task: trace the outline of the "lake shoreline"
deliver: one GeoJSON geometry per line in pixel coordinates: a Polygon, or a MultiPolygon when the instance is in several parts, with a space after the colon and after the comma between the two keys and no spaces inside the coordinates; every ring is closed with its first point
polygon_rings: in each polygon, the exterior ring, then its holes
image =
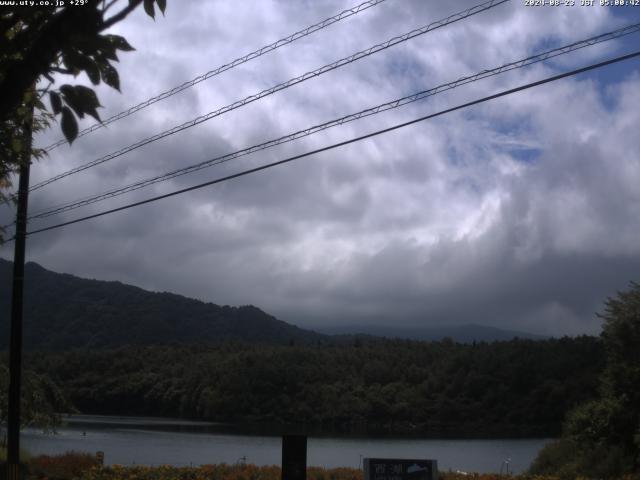
{"type": "MultiPolygon", "coordinates": [[[[106,465],[163,465],[184,466],[226,463],[234,464],[240,461],[257,465],[272,465],[281,463],[282,439],[271,431],[263,435],[252,435],[224,432],[207,432],[202,429],[213,425],[201,425],[192,421],[182,422],[178,419],[129,417],[81,416],[75,417],[55,435],[44,435],[37,429],[28,429],[22,432],[22,445],[34,455],[56,455],[71,451],[91,453],[104,452],[106,465]]],[[[525,471],[540,450],[551,439],[466,439],[388,438],[320,437],[308,435],[308,464],[326,468],[359,467],[362,457],[421,458],[436,458],[441,468],[485,473],[498,472],[505,461],[509,461],[514,473],[525,471]]]]}
{"type": "Polygon", "coordinates": [[[284,435],[294,434],[325,438],[368,439],[368,438],[398,440],[411,439],[480,440],[484,439],[499,440],[540,439],[558,438],[560,433],[549,429],[500,426],[490,429],[482,425],[469,425],[454,427],[449,426],[424,431],[416,428],[381,428],[376,425],[362,425],[350,428],[339,428],[314,424],[287,424],[268,422],[215,422],[198,419],[154,416],[116,415],[100,414],[62,414],[63,423],[67,422],[73,424],[84,423],[98,428],[102,425],[128,425],[131,419],[135,421],[144,420],[146,429],[184,431],[186,427],[190,432],[199,430],[203,433],[224,433],[240,435],[280,437],[284,435]]]}

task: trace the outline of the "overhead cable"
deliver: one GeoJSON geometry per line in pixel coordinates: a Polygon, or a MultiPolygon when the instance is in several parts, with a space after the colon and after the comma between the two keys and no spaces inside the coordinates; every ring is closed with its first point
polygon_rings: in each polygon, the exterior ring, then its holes
{"type": "Polygon", "coordinates": [[[422,91],[317,125],[227,154],[143,180],[115,189],[54,207],[32,215],[28,219],[35,219],[44,218],[72,210],[121,195],[164,181],[219,164],[275,146],[293,141],[314,134],[332,127],[342,125],[369,116],[400,107],[473,82],[509,71],[521,68],[590,46],[614,39],[640,31],[640,22],[616,30],[544,52],[491,69],[484,70],[478,73],[422,91]]]}
{"type": "Polygon", "coordinates": [[[165,131],[139,141],[133,144],[48,179],[35,184],[31,187],[30,191],[36,190],[61,179],[121,156],[136,149],[171,135],[200,124],[211,119],[285,89],[379,52],[393,46],[450,24],[467,18],[512,0],[490,0],[420,28],[411,31],[329,64],[252,95],[165,131]]]}
{"type": "Polygon", "coordinates": [[[528,89],[582,73],[616,63],[631,59],[640,56],[640,50],[636,52],[567,72],[507,90],[469,102],[409,121],[321,148],[237,173],[182,189],[90,215],[27,232],[27,236],[60,228],[125,210],[209,186],[264,170],[300,159],[370,138],[449,113],[528,89]]]}
{"type": "MultiPolygon", "coordinates": [[[[226,64],[222,65],[178,86],[172,88],[114,115],[79,132],[78,137],[81,137],[141,110],[155,103],[177,94],[197,84],[279,48],[327,27],[335,23],[382,3],[387,0],[369,0],[351,8],[344,10],[337,14],[270,44],[253,51],[226,64]]],[[[44,148],[48,152],[66,143],[68,141],[64,138],[44,148]]]]}

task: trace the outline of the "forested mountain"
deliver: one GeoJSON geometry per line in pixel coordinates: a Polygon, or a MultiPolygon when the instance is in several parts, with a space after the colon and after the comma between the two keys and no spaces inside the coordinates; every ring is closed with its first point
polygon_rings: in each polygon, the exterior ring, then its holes
{"type": "MultiPolygon", "coordinates": [[[[131,344],[140,345],[219,342],[229,340],[278,344],[318,342],[326,336],[285,323],[252,306],[231,307],[212,304],[169,293],[155,293],[122,283],[83,279],[72,275],[52,272],[30,261],[25,267],[24,338],[26,349],[65,349],[77,347],[98,348],[131,344]]],[[[12,263],[0,258],[0,318],[9,319],[12,263]]],[[[0,345],[8,345],[9,321],[0,322],[0,345]]]]}
{"type": "MultiPolygon", "coordinates": [[[[26,349],[61,350],[80,347],[101,348],[134,345],[217,343],[231,340],[255,343],[281,344],[298,343],[350,343],[355,336],[370,340],[371,335],[393,338],[406,338],[414,340],[438,340],[447,337],[459,342],[509,340],[513,338],[536,338],[532,335],[476,325],[458,327],[411,329],[372,326],[364,329],[356,327],[328,328],[323,334],[303,329],[279,320],[253,306],[231,307],[212,304],[169,293],[155,293],[118,282],[83,279],[72,275],[52,272],[30,261],[25,267],[24,337],[26,349]]],[[[9,319],[12,262],[0,259],[0,318],[9,319]]],[[[8,321],[1,321],[0,326],[0,345],[8,345],[8,321]]]]}
{"type": "Polygon", "coordinates": [[[459,344],[450,341],[426,342],[357,339],[351,344],[277,346],[231,343],[209,346],[129,347],[112,350],[35,353],[25,360],[25,365],[49,376],[82,413],[186,417],[225,422],[268,423],[282,426],[293,424],[308,431],[314,430],[472,437],[558,435],[566,412],[572,407],[596,395],[597,378],[605,359],[600,341],[592,336],[538,341],[522,340],[493,343],[459,344]]]}
{"type": "MultiPolygon", "coordinates": [[[[508,436],[558,435],[566,411],[596,395],[597,378],[605,359],[601,341],[592,337],[459,343],[450,339],[434,342],[386,339],[364,335],[327,336],[288,325],[254,307],[223,307],[167,293],[154,293],[116,282],[97,281],[51,272],[34,263],[26,264],[25,343],[34,352],[25,358],[24,367],[39,372],[59,386],[65,397],[83,413],[133,415],[170,416],[238,423],[293,425],[305,430],[393,433],[441,436],[508,436]]],[[[9,310],[11,263],[0,259],[0,311],[7,320],[9,310]]],[[[0,341],[7,345],[8,325],[5,320],[0,328],[0,341]]]]}

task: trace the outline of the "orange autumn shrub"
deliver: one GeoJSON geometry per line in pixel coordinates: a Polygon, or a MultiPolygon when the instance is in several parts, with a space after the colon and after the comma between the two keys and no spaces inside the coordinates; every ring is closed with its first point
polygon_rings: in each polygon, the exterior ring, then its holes
{"type": "Polygon", "coordinates": [[[307,467],[307,480],[363,480],[363,471],[356,469],[343,467],[339,468],[327,469],[320,467],[307,467]]]}
{"type": "Polygon", "coordinates": [[[198,467],[188,467],[156,466],[152,467],[136,466],[125,467],[116,465],[92,469],[83,473],[81,480],[280,480],[280,468],[275,466],[235,465],[218,464],[214,465],[205,465],[198,467]]]}
{"type": "Polygon", "coordinates": [[[28,462],[28,468],[31,477],[53,480],[63,480],[77,478],[89,470],[99,465],[95,456],[89,454],[76,452],[69,452],[57,456],[42,455],[31,458],[28,462]]]}
{"type": "MultiPolygon", "coordinates": [[[[281,480],[281,467],[275,466],[236,465],[218,464],[216,465],[204,465],[200,467],[175,467],[169,466],[147,467],[139,466],[129,467],[115,466],[100,468],[95,468],[84,472],[80,478],[82,480],[281,480]]],[[[559,480],[557,476],[480,474],[463,474],[451,472],[438,472],[439,480],[559,480]]],[[[327,469],[319,467],[307,467],[307,480],[363,480],[363,474],[361,470],[349,468],[341,468],[327,469]]],[[[640,474],[623,476],[620,480],[640,480],[640,474]]],[[[575,480],[589,480],[585,478],[575,480]]]]}
{"type": "MultiPolygon", "coordinates": [[[[281,480],[281,474],[280,467],[275,466],[261,467],[253,465],[234,465],[218,464],[216,465],[204,465],[200,467],[173,467],[169,466],[149,467],[136,466],[130,467],[114,466],[91,470],[83,474],[82,480],[281,480]]],[[[341,468],[327,469],[320,467],[307,467],[307,480],[363,480],[363,472],[357,469],[349,468],[341,468]]],[[[463,475],[459,473],[445,472],[439,472],[439,480],[559,480],[555,477],[530,476],[522,475],[474,474],[463,475]]],[[[635,478],[624,478],[623,480],[640,480],[635,478]]]]}
{"type": "MultiPolygon", "coordinates": [[[[59,456],[41,456],[33,458],[29,463],[30,477],[35,480],[231,480],[281,480],[281,467],[271,466],[212,464],[195,467],[153,466],[98,466],[95,457],[85,454],[70,452],[59,456]]],[[[529,475],[470,474],[441,471],[438,475],[440,480],[559,480],[558,477],[551,476],[529,475]]],[[[360,469],[346,468],[338,468],[328,469],[320,467],[307,467],[307,480],[363,480],[363,473],[360,469]]],[[[624,475],[619,480],[640,480],[640,474],[624,475]]],[[[575,480],[589,480],[585,478],[575,480]]]]}

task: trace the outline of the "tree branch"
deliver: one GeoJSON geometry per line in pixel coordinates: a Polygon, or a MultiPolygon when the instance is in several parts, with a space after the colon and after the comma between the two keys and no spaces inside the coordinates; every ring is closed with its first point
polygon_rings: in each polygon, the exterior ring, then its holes
{"type": "Polygon", "coordinates": [[[58,67],[51,67],[51,71],[64,74],[72,74],[74,73],[70,70],[64,68],[58,67]]]}
{"type": "Polygon", "coordinates": [[[109,3],[105,5],[103,0],[103,10],[102,8],[103,15],[114,5],[120,0],[111,0],[109,3]]]}
{"type": "Polygon", "coordinates": [[[113,16],[103,22],[103,25],[100,31],[104,30],[124,19],[130,13],[137,8],[137,6],[141,4],[143,0],[134,0],[130,1],[129,5],[113,16]]]}
{"type": "Polygon", "coordinates": [[[43,89],[38,89],[38,99],[42,99],[49,90],[53,84],[54,83],[53,79],[51,79],[46,87],[42,88],[43,89]]]}

